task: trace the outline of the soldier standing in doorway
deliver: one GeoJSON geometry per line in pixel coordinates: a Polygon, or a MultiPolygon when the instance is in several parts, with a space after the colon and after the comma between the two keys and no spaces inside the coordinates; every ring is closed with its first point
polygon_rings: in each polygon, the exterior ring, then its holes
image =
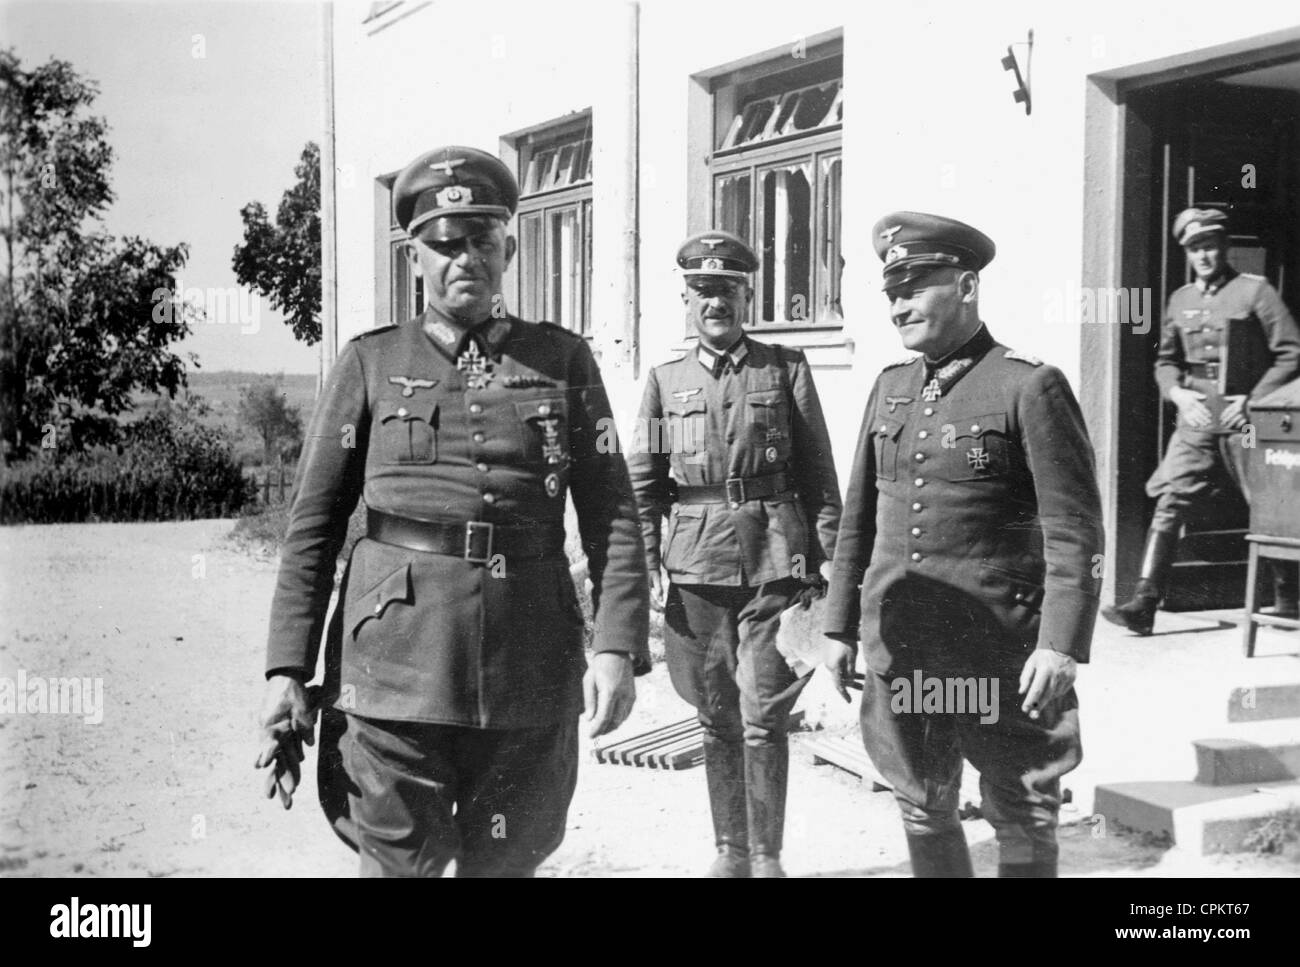
{"type": "MultiPolygon", "coordinates": [[[[1155,372],[1162,395],[1178,409],[1177,426],[1162,461],[1146,485],[1149,496],[1157,499],[1134,596],[1128,602],[1102,607],[1105,619],[1144,636],[1151,634],[1185,521],[1192,515],[1208,510],[1215,495],[1236,487],[1250,501],[1242,432],[1248,421],[1248,405],[1291,381],[1300,369],[1300,330],[1275,289],[1262,277],[1236,271],[1227,260],[1227,217],[1218,210],[1189,208],[1175,218],[1172,231],[1197,278],[1173,293],[1166,308],[1155,372]],[[1227,323],[1231,320],[1252,320],[1261,327],[1272,360],[1248,396],[1220,397],[1218,391],[1227,323]]],[[[1275,613],[1283,617],[1298,617],[1296,566],[1273,562],[1275,613]]]]}

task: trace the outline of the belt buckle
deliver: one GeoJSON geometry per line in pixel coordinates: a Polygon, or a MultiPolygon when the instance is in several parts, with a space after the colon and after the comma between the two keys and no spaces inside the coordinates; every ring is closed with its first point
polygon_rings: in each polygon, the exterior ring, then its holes
{"type": "Polygon", "coordinates": [[[1212,379],[1218,378],[1219,374],[1219,369],[1220,363],[1216,361],[1217,362],[1206,362],[1203,364],[1205,369],[1205,378],[1212,379]]]}
{"type": "Polygon", "coordinates": [[[492,548],[494,537],[494,524],[489,522],[471,521],[465,524],[465,537],[464,558],[471,563],[485,564],[489,562],[492,556],[492,548]],[[484,535],[481,539],[478,535],[484,535]]]}
{"type": "Polygon", "coordinates": [[[746,501],[745,490],[745,482],[744,478],[728,478],[725,482],[724,486],[727,499],[733,508],[746,501]]]}

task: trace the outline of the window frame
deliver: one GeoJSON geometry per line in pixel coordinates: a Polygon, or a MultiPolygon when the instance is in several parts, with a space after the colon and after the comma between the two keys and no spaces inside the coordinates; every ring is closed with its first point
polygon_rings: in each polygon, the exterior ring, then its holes
{"type": "Polygon", "coordinates": [[[594,146],[592,111],[588,108],[502,137],[503,153],[513,156],[513,168],[522,190],[514,221],[518,250],[508,283],[520,316],[553,322],[589,339],[592,335],[591,305],[593,280],[594,146]],[[584,175],[566,185],[547,187],[525,194],[530,161],[540,152],[559,147],[583,135],[588,145],[584,175]],[[574,320],[563,322],[563,314],[551,312],[561,294],[554,289],[553,243],[550,220],[568,211],[574,212],[573,250],[577,265],[571,276],[575,282],[574,320]],[[525,245],[526,222],[537,219],[539,246],[525,245]]]}
{"type": "MultiPolygon", "coordinates": [[[[762,226],[762,173],[781,166],[807,165],[810,171],[808,213],[809,318],[805,319],[761,318],[768,295],[764,269],[755,272],[750,317],[744,327],[751,332],[827,332],[842,329],[842,263],[836,280],[836,268],[824,263],[823,254],[828,248],[842,254],[843,236],[832,237],[832,229],[843,225],[843,120],[753,143],[720,149],[734,120],[752,100],[839,82],[838,98],[843,115],[843,35],[829,35],[806,49],[804,62],[790,67],[791,52],[784,48],[717,72],[705,80],[708,102],[707,128],[710,138],[703,166],[709,227],[724,229],[720,216],[720,185],[724,177],[749,174],[749,232],[746,240],[766,264],[762,226]],[[829,175],[823,176],[823,162],[840,161],[837,192],[841,204],[833,226],[825,205],[829,175]]],[[[779,302],[773,292],[774,311],[779,302]]]]}

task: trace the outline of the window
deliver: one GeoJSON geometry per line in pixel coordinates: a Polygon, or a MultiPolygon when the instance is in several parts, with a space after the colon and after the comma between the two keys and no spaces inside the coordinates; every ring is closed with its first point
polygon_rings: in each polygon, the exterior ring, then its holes
{"type": "Polygon", "coordinates": [[[378,179],[385,189],[382,193],[386,214],[383,220],[387,226],[388,304],[390,311],[388,322],[398,324],[421,314],[425,307],[423,279],[418,269],[412,263],[409,255],[408,236],[394,218],[391,200],[391,191],[397,172],[378,179]]]}
{"type": "Polygon", "coordinates": [[[590,110],[506,139],[514,144],[521,195],[518,210],[518,307],[522,318],[553,322],[584,335],[589,333],[592,278],[592,131],[590,110]]]}
{"type": "Polygon", "coordinates": [[[791,67],[788,53],[776,60],[719,75],[712,83],[714,143],[708,166],[711,182],[712,224],[746,239],[763,261],[756,278],[751,324],[783,328],[840,322],[842,173],[841,132],[843,118],[842,41],[834,40],[810,50],[791,67]]]}

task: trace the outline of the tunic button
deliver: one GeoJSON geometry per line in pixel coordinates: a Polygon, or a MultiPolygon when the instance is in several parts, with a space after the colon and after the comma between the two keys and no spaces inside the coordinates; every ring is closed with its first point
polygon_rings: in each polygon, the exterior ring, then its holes
{"type": "Polygon", "coordinates": [[[923,430],[919,431],[918,436],[921,439],[927,439],[929,434],[927,430],[923,430]]]}
{"type": "Polygon", "coordinates": [[[982,430],[979,424],[972,424],[971,429],[971,433],[978,433],[982,430]]]}
{"type": "Polygon", "coordinates": [[[374,607],[374,614],[378,615],[382,613],[383,609],[383,603],[377,603],[374,607]]]}
{"type": "Polygon", "coordinates": [[[469,407],[471,414],[479,414],[482,412],[482,408],[481,404],[475,403],[469,407]]]}
{"type": "Polygon", "coordinates": [[[914,512],[918,512],[922,510],[922,504],[919,502],[914,502],[912,505],[912,509],[914,512]]]}
{"type": "Polygon", "coordinates": [[[740,504],[736,502],[729,502],[728,507],[733,510],[739,509],[740,504]]]}
{"type": "Polygon", "coordinates": [[[496,499],[495,495],[491,493],[485,493],[482,498],[485,503],[490,504],[494,504],[496,499]]]}
{"type": "Polygon", "coordinates": [[[489,468],[487,464],[480,462],[476,464],[476,468],[481,472],[487,472],[489,468]]]}
{"type": "Polygon", "coordinates": [[[882,424],[879,428],[879,432],[886,433],[888,428],[886,424],[882,424]]]}
{"type": "Polygon", "coordinates": [[[917,488],[922,487],[925,483],[923,478],[919,477],[915,479],[914,483],[917,488]]]}
{"type": "Polygon", "coordinates": [[[399,407],[397,411],[397,415],[402,418],[405,418],[410,412],[404,407],[399,407]]]}
{"type": "Polygon", "coordinates": [[[923,412],[925,416],[934,416],[934,409],[931,407],[926,407],[923,412]]]}
{"type": "Polygon", "coordinates": [[[918,552],[913,552],[911,555],[911,560],[915,562],[919,562],[923,559],[923,555],[918,552]]]}
{"type": "Polygon", "coordinates": [[[914,455],[914,459],[918,462],[923,462],[925,458],[925,454],[920,452],[919,452],[914,455]]]}
{"type": "Polygon", "coordinates": [[[549,404],[542,403],[538,408],[538,414],[544,417],[549,415],[551,411],[549,404]]]}
{"type": "Polygon", "coordinates": [[[475,432],[473,436],[473,440],[477,443],[481,443],[485,442],[485,435],[481,432],[475,432]]]}
{"type": "Polygon", "coordinates": [[[921,536],[921,529],[918,527],[912,527],[911,532],[912,536],[921,536]]]}

